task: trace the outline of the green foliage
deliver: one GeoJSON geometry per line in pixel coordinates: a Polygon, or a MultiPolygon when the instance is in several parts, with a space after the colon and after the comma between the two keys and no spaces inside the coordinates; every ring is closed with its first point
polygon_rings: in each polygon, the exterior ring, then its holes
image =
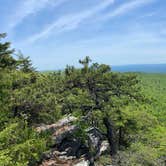
{"type": "Polygon", "coordinates": [[[157,163],[157,157],[155,149],[153,149],[150,147],[145,146],[139,143],[134,143],[130,148],[130,149],[123,151],[118,152],[118,154],[114,157],[113,162],[114,165],[117,166],[158,166],[159,163],[157,163]]]}
{"type": "Polygon", "coordinates": [[[35,70],[35,68],[34,68],[30,59],[30,57],[24,57],[22,53],[20,51],[17,56],[18,56],[19,67],[20,71],[27,73],[32,72],[36,71],[35,70]]]}
{"type": "Polygon", "coordinates": [[[103,166],[110,165],[111,162],[112,164],[112,160],[110,155],[104,155],[102,156],[96,161],[96,165],[99,166],[103,166]]]}
{"type": "Polygon", "coordinates": [[[164,74],[140,74],[139,72],[138,76],[142,83],[142,85],[143,93],[150,97],[152,101],[150,104],[149,108],[149,112],[157,117],[159,122],[163,125],[166,126],[166,94],[166,75],[164,74]]]}
{"type": "MultiPolygon", "coordinates": [[[[77,69],[72,66],[67,66],[64,72],[55,72],[41,73],[34,70],[30,57],[24,57],[20,52],[17,59],[13,57],[14,50],[10,48],[10,42],[0,42],[0,165],[10,166],[15,165],[21,166],[34,165],[40,160],[41,153],[45,151],[47,138],[38,134],[33,130],[33,126],[37,124],[43,123],[47,124],[54,123],[65,114],[72,114],[78,118],[77,125],[80,129],[76,134],[76,137],[80,137],[84,142],[87,142],[87,136],[86,129],[90,127],[97,127],[105,134],[110,144],[112,158],[104,156],[98,160],[99,164],[106,164],[112,161],[117,165],[134,166],[152,166],[163,165],[164,158],[166,153],[166,87],[166,75],[147,74],[117,73],[112,72],[110,66],[103,64],[93,63],[89,57],[79,61],[83,68],[77,69]]],[[[0,40],[5,37],[5,34],[0,34],[0,40]]]]}
{"type": "Polygon", "coordinates": [[[32,128],[29,128],[25,122],[21,121],[22,122],[18,122],[7,124],[5,127],[0,133],[0,165],[11,166],[15,165],[22,166],[31,165],[35,165],[36,161],[39,161],[41,156],[42,152],[46,150],[46,142],[44,137],[42,137],[35,132],[32,128]]]}
{"type": "Polygon", "coordinates": [[[23,116],[27,118],[29,122],[34,123],[42,123],[42,122],[46,123],[50,123],[56,121],[61,115],[60,111],[61,107],[58,103],[59,97],[56,93],[58,90],[56,89],[58,85],[56,84],[56,80],[50,79],[51,75],[44,75],[36,73],[26,73],[18,72],[17,70],[13,84],[13,90],[14,88],[12,95],[12,107],[13,115],[16,116],[23,116]]]}
{"type": "MultiPolygon", "coordinates": [[[[11,43],[7,42],[2,43],[0,42],[0,70],[6,68],[13,69],[11,68],[16,68],[17,64],[17,60],[16,60],[10,55],[15,51],[12,49],[10,49],[10,44],[11,43]]],[[[0,40],[1,42],[1,39],[6,37],[6,36],[5,32],[4,34],[0,34],[0,40]]]]}

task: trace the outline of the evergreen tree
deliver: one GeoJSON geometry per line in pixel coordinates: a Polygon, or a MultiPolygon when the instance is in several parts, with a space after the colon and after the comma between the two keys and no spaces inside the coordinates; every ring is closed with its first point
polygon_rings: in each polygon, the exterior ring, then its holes
{"type": "Polygon", "coordinates": [[[96,127],[103,132],[109,141],[113,165],[131,166],[136,165],[144,166],[157,165],[164,165],[166,135],[165,111],[166,107],[165,102],[165,77],[155,76],[156,80],[149,75],[144,74],[144,79],[142,74],[122,73],[116,73],[112,72],[110,66],[105,64],[91,63],[89,56],[79,62],[83,67],[78,69],[73,66],[67,66],[65,71],[45,73],[37,72],[33,67],[31,60],[19,53],[18,59],[14,58],[14,50],[10,48],[10,43],[1,41],[7,34],[0,34],[0,161],[0,165],[6,165],[10,166],[17,165],[35,165],[40,158],[41,153],[46,149],[46,137],[38,134],[33,129],[34,125],[42,123],[50,124],[55,122],[64,115],[71,114],[77,116],[78,120],[77,124],[81,130],[76,134],[87,142],[86,129],[90,127],[96,127]],[[146,95],[151,96],[152,99],[146,98],[146,95]],[[138,80],[143,80],[143,84],[138,80]],[[144,86],[141,89],[140,85],[144,86]]]}
{"type": "Polygon", "coordinates": [[[69,71],[66,73],[65,94],[66,98],[71,100],[63,101],[64,105],[64,109],[67,110],[70,108],[70,112],[81,110],[83,116],[89,116],[90,121],[89,123],[93,126],[98,123],[92,115],[96,115],[96,112],[101,112],[100,117],[104,126],[105,126],[107,131],[107,135],[111,148],[111,155],[115,155],[117,151],[121,146],[125,146],[125,142],[123,126],[124,126],[123,121],[123,114],[122,110],[132,102],[136,102],[141,100],[142,98],[139,92],[138,81],[135,75],[129,74],[112,73],[111,69],[108,65],[100,64],[95,63],[90,66],[89,65],[90,60],[88,56],[83,60],[78,61],[83,65],[83,69],[76,69],[73,67],[67,67],[66,71],[69,71]],[[84,102],[86,101],[82,98],[86,98],[88,102],[84,102]],[[80,98],[83,102],[80,103],[80,98]],[[70,91],[68,94],[66,90],[70,91]]]}
{"type": "Polygon", "coordinates": [[[21,71],[26,73],[30,72],[34,72],[35,70],[35,68],[34,68],[30,59],[30,57],[24,57],[22,53],[21,52],[20,50],[19,53],[16,55],[18,56],[19,68],[21,71]]]}
{"type": "MultiPolygon", "coordinates": [[[[9,69],[14,68],[16,68],[17,64],[17,62],[12,56],[12,55],[14,52],[14,50],[10,48],[10,42],[6,42],[2,43],[0,42],[0,69],[7,68],[11,68],[9,69]]],[[[4,38],[6,37],[6,34],[4,33],[2,34],[0,34],[0,41],[4,38]]]]}

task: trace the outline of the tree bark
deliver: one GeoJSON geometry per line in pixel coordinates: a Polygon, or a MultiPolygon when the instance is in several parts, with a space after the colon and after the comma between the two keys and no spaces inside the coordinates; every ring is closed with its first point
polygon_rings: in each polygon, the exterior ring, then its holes
{"type": "Polygon", "coordinates": [[[107,136],[110,146],[110,155],[113,156],[117,153],[117,144],[114,131],[112,130],[114,130],[112,125],[108,117],[104,117],[103,120],[103,122],[107,130],[107,136]]]}
{"type": "Polygon", "coordinates": [[[119,130],[119,150],[120,150],[123,143],[122,131],[122,127],[120,127],[119,130]]]}

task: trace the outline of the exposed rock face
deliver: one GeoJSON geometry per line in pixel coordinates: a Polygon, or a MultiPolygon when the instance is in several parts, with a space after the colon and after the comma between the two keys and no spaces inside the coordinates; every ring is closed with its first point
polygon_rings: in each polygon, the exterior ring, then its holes
{"type": "Polygon", "coordinates": [[[67,126],[64,126],[56,130],[53,134],[52,139],[55,143],[56,144],[60,144],[63,140],[64,139],[67,137],[68,137],[74,133],[78,128],[74,125],[69,126],[65,125],[67,126]]]}
{"type": "Polygon", "coordinates": [[[66,117],[54,124],[48,125],[42,125],[36,128],[37,132],[51,131],[53,134],[52,133],[53,148],[48,152],[47,152],[42,156],[43,160],[40,166],[74,166],[74,165],[86,160],[83,158],[82,157],[87,155],[88,153],[88,148],[84,145],[82,144],[80,140],[73,137],[73,133],[78,129],[76,126],[71,124],[73,122],[77,120],[78,119],[72,116],[67,116],[69,117],[66,117]],[[81,160],[78,158],[82,158],[81,160]]]}
{"type": "Polygon", "coordinates": [[[110,152],[109,148],[110,150],[109,143],[109,142],[105,140],[105,141],[102,142],[100,146],[99,152],[99,156],[106,152],[110,153],[108,152],[110,152]]]}
{"type": "Polygon", "coordinates": [[[89,138],[89,144],[92,146],[94,146],[92,147],[97,149],[101,143],[104,138],[103,134],[99,131],[100,130],[94,127],[87,130],[87,131],[89,138]]]}
{"type": "Polygon", "coordinates": [[[79,159],[81,160],[75,159],[76,160],[69,159],[67,160],[57,158],[47,161],[43,162],[42,165],[39,166],[89,166],[89,161],[84,159],[79,159]]]}
{"type": "Polygon", "coordinates": [[[73,166],[89,166],[89,161],[87,160],[83,160],[78,163],[73,166]]]}
{"type": "Polygon", "coordinates": [[[106,151],[108,150],[109,146],[108,142],[104,141],[105,137],[100,131],[99,129],[95,128],[91,128],[87,130],[87,132],[89,136],[89,145],[94,148],[95,153],[95,157],[93,158],[90,157],[89,148],[88,146],[83,144],[79,139],[74,137],[74,132],[78,130],[78,126],[70,124],[78,119],[72,116],[69,116],[64,118],[56,123],[51,125],[42,125],[36,128],[37,132],[50,131],[52,132],[52,137],[53,145],[49,152],[44,153],[42,157],[42,162],[39,166],[89,166],[90,164],[90,160],[93,164],[93,161],[106,151]]]}
{"type": "Polygon", "coordinates": [[[69,124],[77,120],[77,118],[72,116],[68,116],[62,119],[56,123],[55,124],[47,125],[43,124],[36,128],[37,133],[38,132],[47,131],[54,131],[58,129],[63,127],[64,126],[69,124]]]}
{"type": "Polygon", "coordinates": [[[91,147],[95,153],[95,154],[94,158],[96,159],[101,155],[106,152],[109,152],[109,145],[108,141],[105,140],[105,137],[103,133],[97,128],[93,127],[94,128],[91,128],[87,130],[89,138],[89,146],[91,146],[91,147]]]}

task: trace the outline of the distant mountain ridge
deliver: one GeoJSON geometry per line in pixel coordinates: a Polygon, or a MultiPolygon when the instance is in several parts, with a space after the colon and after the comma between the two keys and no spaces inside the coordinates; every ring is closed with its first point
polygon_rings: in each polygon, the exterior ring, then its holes
{"type": "Polygon", "coordinates": [[[114,66],[113,64],[112,69],[112,71],[123,72],[138,72],[153,73],[166,73],[166,64],[131,64],[133,65],[128,65],[114,66]]]}

